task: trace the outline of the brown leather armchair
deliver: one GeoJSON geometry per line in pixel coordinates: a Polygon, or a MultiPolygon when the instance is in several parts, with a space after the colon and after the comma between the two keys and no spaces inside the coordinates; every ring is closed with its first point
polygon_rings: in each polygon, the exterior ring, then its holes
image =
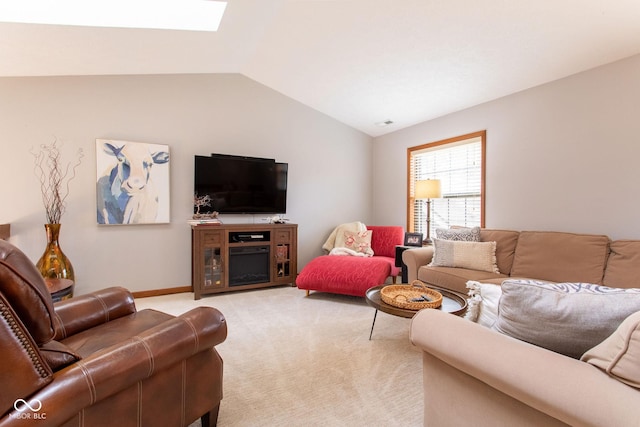
{"type": "Polygon", "coordinates": [[[0,241],[0,415],[0,426],[119,426],[187,426],[201,417],[203,426],[215,426],[222,397],[222,360],[214,347],[226,339],[227,329],[224,317],[218,310],[207,307],[199,307],[177,317],[153,310],[137,311],[131,294],[126,289],[114,287],[62,301],[54,304],[43,280],[35,267],[22,252],[7,242],[0,241]]]}

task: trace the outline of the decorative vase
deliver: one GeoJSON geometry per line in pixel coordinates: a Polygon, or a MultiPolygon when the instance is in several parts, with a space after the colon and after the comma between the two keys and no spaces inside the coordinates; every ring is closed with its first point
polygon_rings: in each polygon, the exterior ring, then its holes
{"type": "Polygon", "coordinates": [[[72,265],[68,257],[64,254],[59,245],[59,241],[60,223],[49,223],[44,225],[47,237],[47,243],[45,251],[37,263],[36,266],[41,274],[45,279],[54,300],[69,298],[73,296],[73,289],[75,281],[74,273],[72,265]]]}

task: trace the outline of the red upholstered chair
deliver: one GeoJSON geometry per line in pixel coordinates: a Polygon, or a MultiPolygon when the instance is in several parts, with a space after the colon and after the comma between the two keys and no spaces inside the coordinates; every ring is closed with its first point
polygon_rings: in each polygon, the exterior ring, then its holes
{"type": "Polygon", "coordinates": [[[343,256],[326,255],[315,258],[305,266],[297,277],[296,284],[298,288],[306,290],[308,295],[310,290],[357,296],[364,296],[367,289],[384,283],[389,276],[393,276],[394,283],[401,270],[395,266],[395,246],[403,244],[404,230],[402,226],[367,226],[367,230],[372,230],[371,245],[374,253],[373,257],[343,256]]]}

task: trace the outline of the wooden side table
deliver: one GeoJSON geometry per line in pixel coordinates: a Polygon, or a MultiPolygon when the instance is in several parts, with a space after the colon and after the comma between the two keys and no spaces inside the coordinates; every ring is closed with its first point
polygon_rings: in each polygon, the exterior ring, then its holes
{"type": "Polygon", "coordinates": [[[74,282],[68,279],[46,278],[44,280],[51,295],[54,303],[63,300],[71,298],[73,294],[74,286],[74,282]]]}
{"type": "Polygon", "coordinates": [[[10,236],[10,224],[0,224],[0,239],[5,240],[9,238],[10,236]]]}
{"type": "MultiPolygon", "coordinates": [[[[418,248],[421,246],[413,246],[397,245],[395,248],[395,267],[401,267],[401,271],[402,283],[408,283],[408,275],[407,266],[403,263],[402,255],[405,250],[418,248]]],[[[422,247],[432,246],[430,244],[423,244],[422,247]]]]}
{"type": "Polygon", "coordinates": [[[406,250],[415,248],[415,246],[409,246],[397,245],[395,248],[395,267],[401,267],[401,273],[402,283],[407,283],[408,279],[408,275],[407,268],[402,259],[402,253],[406,250]]]}

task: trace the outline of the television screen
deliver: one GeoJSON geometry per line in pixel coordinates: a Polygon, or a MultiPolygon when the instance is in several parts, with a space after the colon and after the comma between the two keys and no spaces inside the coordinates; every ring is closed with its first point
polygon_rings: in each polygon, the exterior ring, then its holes
{"type": "Polygon", "coordinates": [[[210,206],[200,206],[200,213],[208,213],[216,211],[222,214],[237,213],[257,213],[282,214],[286,213],[286,202],[288,167],[287,163],[279,163],[272,159],[257,158],[216,154],[209,156],[195,156],[194,192],[199,196],[209,195],[211,200],[210,206]]]}

